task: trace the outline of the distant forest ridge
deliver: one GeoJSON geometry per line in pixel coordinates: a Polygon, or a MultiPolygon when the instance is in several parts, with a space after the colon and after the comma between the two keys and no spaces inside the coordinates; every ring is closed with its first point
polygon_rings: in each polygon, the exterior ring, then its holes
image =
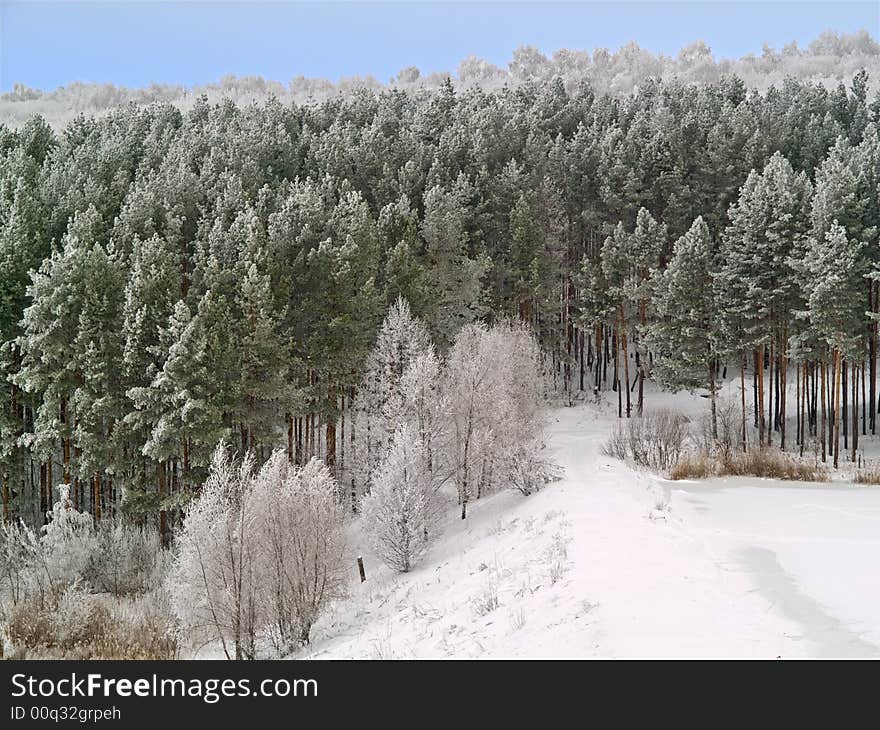
{"type": "Polygon", "coordinates": [[[42,115],[52,126],[61,127],[77,114],[97,114],[130,103],[171,102],[186,112],[202,94],[210,101],[229,99],[244,104],[273,96],[283,102],[319,101],[365,89],[375,92],[392,89],[411,91],[437,89],[450,77],[462,90],[477,87],[487,91],[560,77],[570,90],[583,83],[590,84],[596,93],[617,96],[629,95],[650,78],[697,84],[713,83],[726,76],[739,76],[747,87],[763,92],[789,78],[812,81],[831,88],[853,77],[860,68],[868,70],[872,94],[880,88],[880,45],[867,29],[844,35],[830,30],[822,33],[803,50],[794,41],[778,50],[765,46],[761,55],[749,54],[737,59],[716,59],[704,41],[696,41],[682,48],[676,56],[656,55],[632,41],[615,52],[603,48],[587,51],[560,49],[548,57],[531,45],[518,48],[505,69],[472,55],[462,61],[454,74],[444,71],[424,74],[416,67],[404,68],[385,84],[372,76],[343,77],[337,82],[298,75],[287,84],[257,76],[224,76],[219,82],[190,87],[156,83],[140,88],[119,87],[112,84],[75,82],[47,92],[16,83],[12,92],[0,95],[0,122],[17,127],[35,114],[42,115]]]}

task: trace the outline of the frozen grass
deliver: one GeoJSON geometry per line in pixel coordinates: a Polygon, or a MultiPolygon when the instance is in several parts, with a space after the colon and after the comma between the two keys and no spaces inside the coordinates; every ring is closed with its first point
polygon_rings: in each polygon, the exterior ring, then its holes
{"type": "Polygon", "coordinates": [[[173,618],[165,593],[160,590],[134,597],[114,597],[108,594],[93,594],[74,584],[55,600],[47,601],[29,600],[10,607],[5,624],[8,652],[13,658],[28,659],[53,658],[76,659],[175,659],[178,653],[173,618]]]}
{"type": "Polygon", "coordinates": [[[871,464],[856,470],[853,480],[854,483],[866,485],[880,485],[880,464],[871,464]]]}
{"type": "Polygon", "coordinates": [[[727,476],[752,476],[790,481],[825,482],[830,478],[827,468],[816,463],[800,459],[788,453],[766,448],[750,449],[744,454],[732,454],[721,463],[720,474],[727,476]]]}
{"type": "Polygon", "coordinates": [[[703,479],[715,476],[718,472],[718,466],[717,462],[704,452],[690,453],[685,454],[673,465],[668,474],[669,478],[673,480],[694,479],[703,479]]]}
{"type": "MultiPolygon", "coordinates": [[[[750,476],[790,481],[825,482],[829,480],[828,469],[820,465],[777,450],[762,448],[753,448],[744,453],[729,453],[719,458],[702,451],[685,453],[669,470],[668,477],[673,480],[696,479],[706,479],[715,476],[750,476]]],[[[872,483],[880,483],[880,468],[875,473],[878,481],[872,483]]]]}

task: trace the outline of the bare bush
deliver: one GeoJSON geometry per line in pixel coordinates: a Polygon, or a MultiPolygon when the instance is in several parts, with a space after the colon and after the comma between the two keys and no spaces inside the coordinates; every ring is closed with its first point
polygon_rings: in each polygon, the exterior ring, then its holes
{"type": "Polygon", "coordinates": [[[742,449],[742,403],[733,397],[716,399],[717,440],[712,435],[712,422],[710,414],[705,414],[701,417],[698,430],[694,437],[697,449],[707,454],[717,454],[722,461],[726,460],[734,452],[742,449]]]}
{"type": "Polygon", "coordinates": [[[630,419],[618,424],[612,435],[603,447],[603,451],[606,455],[657,471],[667,470],[681,458],[688,436],[688,420],[685,416],[667,411],[658,411],[639,418],[630,419]]]}
{"type": "Polygon", "coordinates": [[[6,600],[0,602],[0,610],[5,602],[13,606],[24,599],[33,589],[34,577],[32,573],[36,565],[40,549],[39,539],[33,531],[21,522],[11,522],[0,525],[0,593],[6,600]]]}
{"type": "Polygon", "coordinates": [[[538,491],[547,484],[560,478],[563,470],[553,462],[541,456],[539,447],[531,445],[521,446],[508,450],[505,460],[506,464],[507,476],[510,486],[526,496],[538,491]]]}
{"type": "Polygon", "coordinates": [[[98,591],[107,592],[116,596],[143,593],[157,587],[161,584],[169,562],[169,553],[162,549],[160,534],[155,530],[128,524],[120,520],[106,520],[98,524],[95,537],[95,548],[84,569],[85,579],[98,591]]]}
{"type": "Polygon", "coordinates": [[[471,607],[475,615],[479,617],[485,616],[498,608],[499,604],[497,586],[494,582],[490,582],[471,599],[471,607]]]}
{"type": "Polygon", "coordinates": [[[55,645],[52,630],[51,613],[33,595],[14,604],[7,605],[4,610],[3,623],[5,638],[8,645],[3,653],[19,658],[26,658],[29,650],[44,649],[55,645]]]}

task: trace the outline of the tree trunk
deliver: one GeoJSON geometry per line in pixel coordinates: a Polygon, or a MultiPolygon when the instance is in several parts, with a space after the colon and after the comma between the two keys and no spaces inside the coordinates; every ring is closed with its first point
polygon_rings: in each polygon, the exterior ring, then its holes
{"type": "Polygon", "coordinates": [[[802,401],[801,392],[802,383],[801,374],[801,364],[796,361],[796,445],[800,446],[802,442],[802,412],[801,405],[802,401]]]}
{"type": "Polygon", "coordinates": [[[629,369],[628,362],[628,346],[626,328],[626,324],[624,320],[623,308],[621,304],[620,319],[620,333],[622,353],[624,367],[626,390],[626,417],[631,418],[630,381],[629,369]]]}
{"type": "Polygon", "coordinates": [[[851,460],[854,464],[856,460],[856,454],[858,446],[858,425],[859,411],[857,399],[858,397],[858,365],[854,363],[852,366],[851,380],[852,400],[852,424],[851,443],[852,447],[851,460]]]}
{"type": "Polygon", "coordinates": [[[763,446],[765,435],[765,421],[764,398],[764,357],[765,347],[762,343],[758,350],[756,379],[757,377],[758,403],[758,407],[759,445],[763,446]]]}
{"type": "Polygon", "coordinates": [[[287,414],[287,454],[288,462],[293,463],[294,459],[294,420],[292,414],[287,414]]]}
{"type": "Polygon", "coordinates": [[[53,490],[53,457],[50,453],[47,465],[47,510],[43,514],[42,518],[45,525],[48,521],[48,510],[51,509],[53,502],[53,498],[52,494],[53,490]]]}
{"type": "Polygon", "coordinates": [[[50,489],[47,478],[47,468],[46,464],[41,464],[39,468],[40,500],[40,509],[41,519],[44,520],[45,516],[49,509],[49,501],[51,497],[50,493],[50,489]]]}
{"type": "Polygon", "coordinates": [[[716,446],[718,442],[717,413],[715,379],[715,364],[713,358],[708,358],[708,381],[710,393],[711,417],[712,438],[716,446]]]}
{"type": "Polygon", "coordinates": [[[839,464],[840,430],[841,416],[840,402],[841,390],[841,357],[839,349],[835,348],[834,352],[835,370],[834,395],[834,440],[833,463],[834,468],[837,469],[839,464]]]}
{"type": "Polygon", "coordinates": [[[821,442],[822,462],[825,463],[827,459],[826,450],[827,445],[826,436],[826,418],[827,414],[826,403],[827,390],[826,386],[827,374],[827,365],[823,356],[820,366],[820,381],[821,421],[820,438],[821,442]]]}
{"type": "Polygon", "coordinates": [[[71,441],[68,434],[69,428],[68,420],[67,403],[66,399],[61,401],[61,420],[63,428],[62,447],[62,460],[63,480],[65,484],[70,485],[71,481],[71,441]]]}
{"type": "Polygon", "coordinates": [[[861,434],[865,436],[867,435],[867,426],[866,401],[866,381],[865,366],[863,362],[859,367],[861,387],[861,395],[860,399],[861,411],[861,422],[862,426],[861,430],[861,434]]]}
{"type": "Polygon", "coordinates": [[[158,479],[158,494],[160,503],[159,520],[159,528],[162,547],[167,547],[169,541],[168,536],[167,513],[162,504],[166,496],[167,486],[167,466],[164,460],[157,465],[158,479]]]}
{"type": "Polygon", "coordinates": [[[784,452],[786,447],[786,414],[787,379],[788,361],[786,350],[786,345],[788,338],[787,325],[784,330],[782,346],[779,349],[779,389],[778,404],[781,448],[784,452]]]}
{"type": "Polygon", "coordinates": [[[325,464],[335,475],[336,461],[336,426],[332,418],[328,418],[326,425],[326,451],[325,464]]]}
{"type": "Polygon", "coordinates": [[[745,383],[744,379],[746,355],[743,353],[740,364],[741,374],[741,389],[742,411],[742,449],[745,454],[747,447],[746,407],[745,383]]]}
{"type": "Polygon", "coordinates": [[[804,362],[802,369],[802,392],[799,405],[800,419],[800,440],[799,444],[800,448],[799,453],[801,457],[803,456],[807,434],[807,401],[809,389],[808,368],[808,363],[804,362]]]}
{"type": "Polygon", "coordinates": [[[848,361],[844,359],[841,362],[842,394],[842,414],[841,412],[844,452],[849,448],[849,427],[848,408],[849,404],[848,389],[848,361]]]}
{"type": "Polygon", "coordinates": [[[93,509],[95,521],[97,522],[101,520],[101,480],[99,472],[95,472],[93,479],[93,509]]]}
{"type": "Polygon", "coordinates": [[[2,474],[2,496],[3,518],[3,523],[8,523],[10,520],[10,503],[9,476],[8,472],[4,470],[2,474]]]}
{"type": "Polygon", "coordinates": [[[773,403],[774,369],[774,350],[773,345],[771,342],[768,361],[769,367],[767,389],[768,393],[767,404],[767,419],[768,419],[766,431],[767,439],[767,445],[770,446],[772,441],[772,436],[775,426],[773,403]]]}
{"type": "MultiPolygon", "coordinates": [[[[872,320],[869,326],[869,398],[867,402],[869,415],[871,434],[876,435],[876,409],[874,405],[877,401],[876,385],[877,367],[877,346],[878,324],[876,320],[872,320]]],[[[869,311],[877,313],[877,297],[880,286],[869,279],[868,283],[869,301],[869,311]]]]}
{"type": "Polygon", "coordinates": [[[350,422],[350,454],[349,458],[351,463],[351,508],[353,514],[357,513],[356,482],[356,467],[357,465],[355,447],[356,449],[356,421],[355,398],[355,388],[353,385],[350,392],[349,406],[352,410],[350,422]]]}

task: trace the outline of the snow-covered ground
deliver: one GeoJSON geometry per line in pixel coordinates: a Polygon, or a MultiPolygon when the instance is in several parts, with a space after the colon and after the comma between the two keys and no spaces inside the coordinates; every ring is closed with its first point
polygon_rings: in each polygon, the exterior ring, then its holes
{"type": "MultiPolygon", "coordinates": [[[[601,453],[601,446],[616,421],[611,406],[580,405],[553,411],[547,440],[565,472],[563,479],[527,498],[510,491],[474,502],[465,521],[458,520],[453,507],[443,532],[421,563],[408,575],[395,575],[363,548],[368,580],[362,584],[353,579],[349,598],[339,603],[315,628],[307,657],[749,657],[880,656],[880,488],[792,484],[753,479],[670,482],[633,470],[601,453]]],[[[691,398],[692,408],[704,407],[704,399],[691,398]]]]}
{"type": "Polygon", "coordinates": [[[785,616],[799,626],[798,640],[808,655],[844,657],[880,656],[880,516],[880,489],[873,487],[813,485],[788,485],[741,478],[673,485],[673,506],[682,513],[690,531],[723,570],[746,574],[775,613],[785,616]]]}

